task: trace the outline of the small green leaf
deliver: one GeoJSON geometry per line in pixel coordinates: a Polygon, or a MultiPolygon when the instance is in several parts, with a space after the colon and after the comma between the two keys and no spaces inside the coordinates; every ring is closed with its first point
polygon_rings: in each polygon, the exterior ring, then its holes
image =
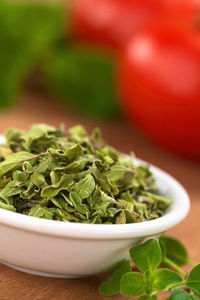
{"type": "Polygon", "coordinates": [[[0,162],[0,177],[1,177],[8,172],[21,168],[22,162],[20,161],[26,161],[24,160],[29,159],[35,156],[31,153],[24,151],[20,151],[22,152],[18,152],[6,157],[6,158],[4,161],[0,162]]]}
{"type": "Polygon", "coordinates": [[[116,164],[110,168],[110,170],[105,173],[105,174],[111,182],[116,182],[120,180],[122,178],[127,174],[128,174],[132,175],[130,176],[133,180],[133,178],[136,172],[134,171],[136,170],[131,169],[125,165],[123,164],[118,163],[116,164]]]}
{"type": "Polygon", "coordinates": [[[169,286],[174,284],[183,282],[183,280],[179,274],[171,270],[167,269],[159,269],[155,271],[154,276],[154,287],[156,291],[162,291],[167,290],[169,286]]]}
{"type": "Polygon", "coordinates": [[[124,210],[123,210],[116,216],[115,221],[115,223],[118,224],[126,224],[126,215],[124,210]]]}
{"type": "Polygon", "coordinates": [[[57,183],[56,184],[47,186],[42,189],[41,193],[41,197],[44,197],[49,198],[54,197],[62,190],[68,190],[71,186],[73,183],[73,175],[70,174],[66,174],[62,176],[61,180],[57,183]]]}
{"type": "Polygon", "coordinates": [[[162,263],[163,265],[171,267],[171,265],[169,265],[169,260],[178,265],[178,266],[182,266],[188,263],[189,259],[189,257],[186,249],[182,243],[178,240],[174,238],[167,236],[162,236],[159,238],[159,242],[162,250],[163,255],[162,259],[162,263]]]}
{"type": "Polygon", "coordinates": [[[82,199],[88,198],[92,193],[93,192],[95,187],[95,183],[94,179],[92,175],[87,175],[87,176],[74,185],[74,191],[75,191],[79,194],[82,199]]]}
{"type": "Polygon", "coordinates": [[[70,200],[73,204],[73,205],[78,212],[82,214],[86,215],[90,212],[89,211],[87,207],[86,204],[82,204],[82,199],[79,195],[78,193],[74,192],[70,192],[69,196],[70,200]]]}
{"type": "Polygon", "coordinates": [[[7,203],[7,204],[11,204],[8,202],[8,198],[16,195],[20,194],[21,190],[22,191],[21,187],[18,187],[15,181],[10,181],[0,192],[0,198],[4,199],[7,203]]]}
{"type": "Polygon", "coordinates": [[[29,176],[30,175],[20,170],[17,170],[13,172],[13,176],[12,176],[14,181],[24,183],[28,178],[29,176]]]}
{"type": "Polygon", "coordinates": [[[14,128],[8,128],[10,129],[6,130],[5,135],[4,133],[8,146],[10,143],[10,141],[15,142],[19,142],[22,136],[25,132],[21,130],[14,128]]]}
{"type": "Polygon", "coordinates": [[[191,291],[198,295],[199,297],[200,295],[200,264],[198,265],[192,269],[192,270],[189,275],[187,279],[187,285],[191,291]]]}
{"type": "Polygon", "coordinates": [[[11,205],[3,203],[0,199],[0,208],[12,211],[16,211],[15,207],[11,205]]]}
{"type": "Polygon", "coordinates": [[[120,284],[120,293],[126,296],[136,296],[144,294],[144,275],[140,273],[136,272],[128,272],[130,273],[126,273],[121,279],[120,284]]]}
{"type": "Polygon", "coordinates": [[[72,161],[77,158],[82,154],[82,148],[80,144],[79,143],[73,146],[69,149],[68,149],[66,154],[68,159],[71,161],[72,161]]]}
{"type": "Polygon", "coordinates": [[[148,269],[152,272],[159,266],[161,261],[162,255],[158,240],[148,240],[148,241],[140,245],[134,247],[129,250],[131,258],[136,265],[139,270],[143,271],[147,271],[148,269]]]}
{"type": "Polygon", "coordinates": [[[185,290],[181,289],[177,289],[173,290],[173,291],[170,297],[170,300],[189,300],[191,299],[189,295],[185,290]]]}
{"type": "Polygon", "coordinates": [[[44,208],[39,205],[37,205],[33,206],[30,210],[29,214],[27,215],[32,216],[39,218],[49,219],[53,219],[53,214],[48,208],[44,208]]]}
{"type": "Polygon", "coordinates": [[[78,141],[81,139],[85,138],[88,135],[85,129],[82,125],[77,125],[73,127],[72,127],[68,130],[72,138],[73,138],[78,141]]]}
{"type": "Polygon", "coordinates": [[[124,261],[117,270],[113,273],[111,275],[108,279],[108,280],[102,283],[99,290],[100,290],[100,293],[106,296],[114,295],[120,293],[120,281],[123,275],[126,273],[131,271],[130,262],[128,261],[124,261]]]}
{"type": "Polygon", "coordinates": [[[31,179],[33,184],[38,187],[40,187],[46,183],[45,178],[44,176],[36,171],[37,172],[35,172],[31,175],[31,179]]]}
{"type": "Polygon", "coordinates": [[[116,185],[112,184],[106,175],[99,172],[95,172],[94,177],[95,175],[95,180],[100,187],[106,192],[110,194],[117,195],[119,192],[118,187],[117,189],[116,185]]]}

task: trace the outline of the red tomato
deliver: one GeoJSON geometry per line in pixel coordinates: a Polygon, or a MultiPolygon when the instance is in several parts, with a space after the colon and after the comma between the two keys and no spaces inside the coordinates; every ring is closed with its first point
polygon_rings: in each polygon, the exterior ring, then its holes
{"type": "MultiPolygon", "coordinates": [[[[143,27],[148,25],[156,19],[161,18],[165,14],[169,15],[169,18],[177,18],[190,15],[197,6],[198,5],[190,0],[74,0],[74,4],[72,8],[73,34],[77,39],[85,41],[117,47],[121,47],[130,37],[143,27]]],[[[192,0],[197,1],[199,0],[192,0]]]]}
{"type": "Polygon", "coordinates": [[[120,59],[119,68],[119,83],[121,92],[122,104],[130,120],[134,124],[138,124],[143,131],[153,139],[170,150],[185,157],[196,159],[200,162],[200,33],[196,28],[184,30],[177,28],[157,24],[135,36],[126,47],[120,59]]]}

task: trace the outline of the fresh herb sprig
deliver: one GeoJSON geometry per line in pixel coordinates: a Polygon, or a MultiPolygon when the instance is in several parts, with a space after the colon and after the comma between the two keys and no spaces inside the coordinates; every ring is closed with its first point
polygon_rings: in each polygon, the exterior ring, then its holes
{"type": "Polygon", "coordinates": [[[79,125],[71,128],[66,135],[63,130],[57,130],[53,127],[42,124],[35,125],[27,132],[11,128],[5,132],[6,144],[0,147],[0,208],[6,209],[31,216],[68,222],[107,224],[120,224],[140,222],[155,219],[163,215],[166,208],[171,204],[171,200],[159,195],[154,178],[148,166],[136,166],[133,158],[123,155],[111,147],[106,145],[99,130],[95,129],[90,136],[83,127],[79,125]]]}
{"type": "Polygon", "coordinates": [[[127,260],[122,262],[120,266],[100,287],[100,292],[104,295],[108,296],[120,293],[125,296],[139,296],[138,300],[154,300],[158,299],[158,293],[162,291],[171,292],[170,300],[196,300],[200,294],[200,264],[197,264],[187,276],[180,267],[185,264],[191,264],[185,247],[177,240],[170,237],[163,236],[159,239],[149,240],[144,243],[134,247],[129,250],[130,255],[138,271],[131,271],[130,262],[127,260]],[[163,268],[163,266],[172,267],[174,270],[167,268],[163,268]],[[187,288],[187,291],[183,289],[181,288],[187,288]]]}

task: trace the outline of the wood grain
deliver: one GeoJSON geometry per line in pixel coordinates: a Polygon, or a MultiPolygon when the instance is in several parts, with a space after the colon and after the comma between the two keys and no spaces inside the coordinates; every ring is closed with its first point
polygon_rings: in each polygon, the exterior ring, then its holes
{"type": "MultiPolygon", "coordinates": [[[[19,128],[28,129],[32,123],[41,122],[45,122],[57,126],[61,123],[65,123],[67,127],[79,123],[84,124],[89,130],[93,127],[98,125],[103,131],[105,137],[110,144],[122,151],[127,152],[134,150],[137,156],[156,165],[175,176],[188,190],[191,200],[191,210],[189,215],[180,225],[168,232],[170,234],[181,239],[188,249],[192,260],[200,261],[200,166],[183,160],[174,156],[159,148],[146,139],[135,129],[131,128],[122,120],[100,120],[90,119],[76,113],[69,109],[65,109],[47,96],[40,94],[27,92],[24,96],[20,104],[11,110],[0,114],[0,132],[3,132],[7,127],[14,126],[19,128]]],[[[103,274],[90,278],[78,280],[52,279],[33,276],[16,271],[0,264],[0,300],[32,300],[52,300],[50,299],[69,300],[94,300],[112,299],[110,300],[133,299],[117,296],[106,298],[98,293],[99,284],[106,278],[107,274],[103,274]]],[[[168,295],[161,295],[160,299],[167,299],[168,295]]]]}

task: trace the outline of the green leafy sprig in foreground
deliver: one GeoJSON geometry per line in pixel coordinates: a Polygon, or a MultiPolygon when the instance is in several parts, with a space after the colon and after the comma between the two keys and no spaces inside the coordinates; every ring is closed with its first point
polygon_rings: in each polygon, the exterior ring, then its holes
{"type": "Polygon", "coordinates": [[[172,201],[159,195],[156,187],[155,180],[148,166],[134,166],[134,159],[121,154],[111,147],[106,145],[98,129],[94,130],[91,136],[79,125],[69,129],[67,136],[62,130],[56,130],[53,126],[41,125],[35,125],[27,132],[15,129],[9,129],[5,134],[6,144],[0,147],[0,208],[10,210],[36,217],[71,222],[115,224],[133,223],[151,220],[161,216],[172,201]]]}
{"type": "Polygon", "coordinates": [[[117,270],[112,274],[108,280],[101,285],[100,290],[101,293],[107,296],[114,295],[120,293],[125,296],[139,296],[138,300],[154,300],[158,299],[158,292],[165,291],[171,291],[170,300],[192,300],[199,299],[200,293],[200,264],[195,266],[191,271],[188,277],[180,267],[186,263],[190,263],[186,249],[179,241],[173,238],[163,236],[158,240],[150,240],[140,245],[134,247],[129,250],[132,260],[139,271],[131,271],[130,263],[128,260],[123,262],[117,270]],[[165,266],[173,268],[174,270],[167,268],[159,268],[165,266]],[[180,288],[187,288],[188,292],[180,288]],[[178,272],[173,271],[178,269],[178,272]]]}

